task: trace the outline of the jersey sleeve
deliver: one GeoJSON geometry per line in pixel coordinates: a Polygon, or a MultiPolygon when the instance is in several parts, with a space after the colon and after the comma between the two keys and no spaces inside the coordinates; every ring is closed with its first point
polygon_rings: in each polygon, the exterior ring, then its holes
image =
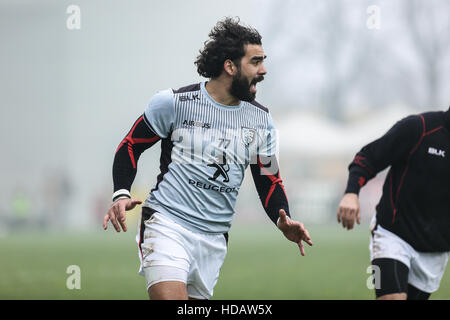
{"type": "Polygon", "coordinates": [[[150,130],[148,126],[144,122],[144,116],[142,115],[136,120],[131,129],[119,145],[116,151],[113,164],[113,176],[114,190],[113,201],[122,197],[130,197],[129,193],[137,172],[137,163],[141,154],[160,140],[160,137],[150,130]]]}
{"type": "Polygon", "coordinates": [[[284,209],[288,217],[290,217],[289,206],[285,189],[283,185],[276,156],[266,157],[258,156],[256,164],[250,164],[253,179],[261,202],[266,213],[276,226],[279,216],[279,210],[284,209]]]}
{"type": "Polygon", "coordinates": [[[264,130],[259,130],[258,135],[259,142],[258,147],[258,155],[265,157],[270,157],[276,155],[278,152],[278,135],[271,115],[269,113],[267,128],[264,130]]]}
{"type": "Polygon", "coordinates": [[[155,134],[161,138],[165,138],[169,137],[173,127],[175,117],[174,98],[173,91],[170,89],[161,91],[154,95],[151,99],[145,110],[144,115],[144,120],[147,125],[155,134]]]}
{"type": "Polygon", "coordinates": [[[401,161],[406,161],[408,155],[415,147],[421,139],[424,127],[421,116],[416,115],[407,117],[397,122],[385,135],[363,147],[355,156],[349,167],[349,175],[345,193],[352,193],[359,194],[360,189],[371,179],[387,167],[401,161]]]}

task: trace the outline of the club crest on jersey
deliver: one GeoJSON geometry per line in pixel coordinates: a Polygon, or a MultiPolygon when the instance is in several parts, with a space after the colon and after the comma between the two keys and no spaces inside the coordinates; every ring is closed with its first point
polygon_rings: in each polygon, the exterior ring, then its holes
{"type": "Polygon", "coordinates": [[[256,130],[251,128],[243,127],[242,126],[241,137],[242,141],[244,144],[244,145],[248,147],[249,146],[256,140],[256,130]]]}

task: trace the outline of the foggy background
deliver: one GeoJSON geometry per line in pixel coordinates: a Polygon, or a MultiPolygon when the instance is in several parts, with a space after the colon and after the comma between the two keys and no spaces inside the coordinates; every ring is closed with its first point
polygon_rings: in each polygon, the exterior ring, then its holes
{"type": "MultiPolygon", "coordinates": [[[[101,230],[102,219],[112,201],[112,166],[115,150],[155,93],[166,88],[176,88],[204,80],[197,75],[194,61],[215,22],[227,16],[239,16],[242,22],[258,29],[262,36],[268,74],[258,86],[257,100],[270,109],[280,136],[280,166],[293,217],[306,223],[335,223],[336,209],[346,185],[347,167],[356,152],[364,145],[384,134],[396,121],[410,114],[434,110],[446,110],[450,104],[450,2],[445,0],[333,1],[208,1],[204,0],[128,1],[62,1],[0,0],[0,92],[1,114],[0,120],[1,166],[0,189],[0,234],[5,235],[20,230],[101,230]],[[72,4],[80,9],[80,29],[70,29],[73,11],[67,11],[72,4]]],[[[248,171],[236,207],[235,224],[270,223],[259,200],[248,171]]],[[[159,168],[160,143],[141,155],[131,195],[143,200],[155,183],[159,168]]],[[[380,173],[361,190],[362,221],[368,221],[380,196],[384,173],[380,173]]],[[[130,220],[136,219],[139,212],[135,211],[130,220]]]]}

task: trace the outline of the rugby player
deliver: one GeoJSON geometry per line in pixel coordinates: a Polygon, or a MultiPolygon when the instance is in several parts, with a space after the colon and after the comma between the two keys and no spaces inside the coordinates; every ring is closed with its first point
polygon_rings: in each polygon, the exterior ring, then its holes
{"type": "Polygon", "coordinates": [[[370,256],[373,265],[380,269],[380,282],[375,291],[377,299],[428,299],[438,288],[447,264],[450,248],[450,153],[450,109],[446,111],[438,111],[409,116],[397,122],[385,135],[362,148],[349,166],[349,175],[346,190],[338,208],[337,219],[348,231],[354,227],[355,221],[360,224],[360,206],[358,196],[361,188],[378,173],[390,166],[384,183],[383,192],[371,224],[370,256]]]}
{"type": "Polygon", "coordinates": [[[185,86],[177,90],[169,89],[158,92],[151,99],[143,114],[136,121],[117,149],[113,165],[113,178],[114,186],[113,203],[102,222],[105,230],[110,220],[117,232],[127,231],[125,210],[130,210],[143,202],[130,196],[131,186],[136,175],[139,156],[157,142],[161,142],[160,172],[156,184],[143,204],[141,220],[137,240],[141,265],[140,274],[145,276],[150,299],[210,299],[227,251],[228,232],[233,218],[236,199],[247,167],[250,166],[257,191],[266,213],[287,239],[296,243],[302,255],[305,254],[303,241],[312,246],[311,239],[303,224],[290,218],[288,202],[279,171],[276,157],[277,137],[273,121],[268,109],[256,101],[257,83],[263,80],[267,72],[263,62],[266,58],[258,31],[251,27],[241,25],[238,19],[227,18],[218,22],[209,35],[209,39],[195,61],[198,73],[209,81],[185,86]]]}

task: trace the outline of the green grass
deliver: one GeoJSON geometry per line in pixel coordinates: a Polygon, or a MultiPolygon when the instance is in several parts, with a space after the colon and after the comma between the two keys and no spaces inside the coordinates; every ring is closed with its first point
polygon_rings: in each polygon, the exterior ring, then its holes
{"type": "MultiPolygon", "coordinates": [[[[348,232],[337,226],[309,226],[309,230],[314,243],[313,247],[306,247],[306,256],[302,257],[297,246],[281,237],[283,236],[270,224],[266,226],[238,225],[231,229],[228,255],[222,268],[220,277],[214,292],[214,299],[284,299],[289,300],[312,299],[373,299],[373,292],[365,287],[368,276],[366,270],[369,265],[369,253],[368,248],[369,234],[366,226],[358,226],[356,230],[348,232]]],[[[139,265],[133,231],[117,234],[111,230],[107,232],[80,234],[17,233],[0,239],[0,299],[147,299],[145,288],[145,279],[137,274],[139,265]],[[81,290],[68,290],[65,282],[69,276],[66,272],[68,265],[78,265],[81,269],[81,290]]],[[[450,277],[445,274],[439,291],[432,295],[432,299],[450,299],[450,277]]]]}

